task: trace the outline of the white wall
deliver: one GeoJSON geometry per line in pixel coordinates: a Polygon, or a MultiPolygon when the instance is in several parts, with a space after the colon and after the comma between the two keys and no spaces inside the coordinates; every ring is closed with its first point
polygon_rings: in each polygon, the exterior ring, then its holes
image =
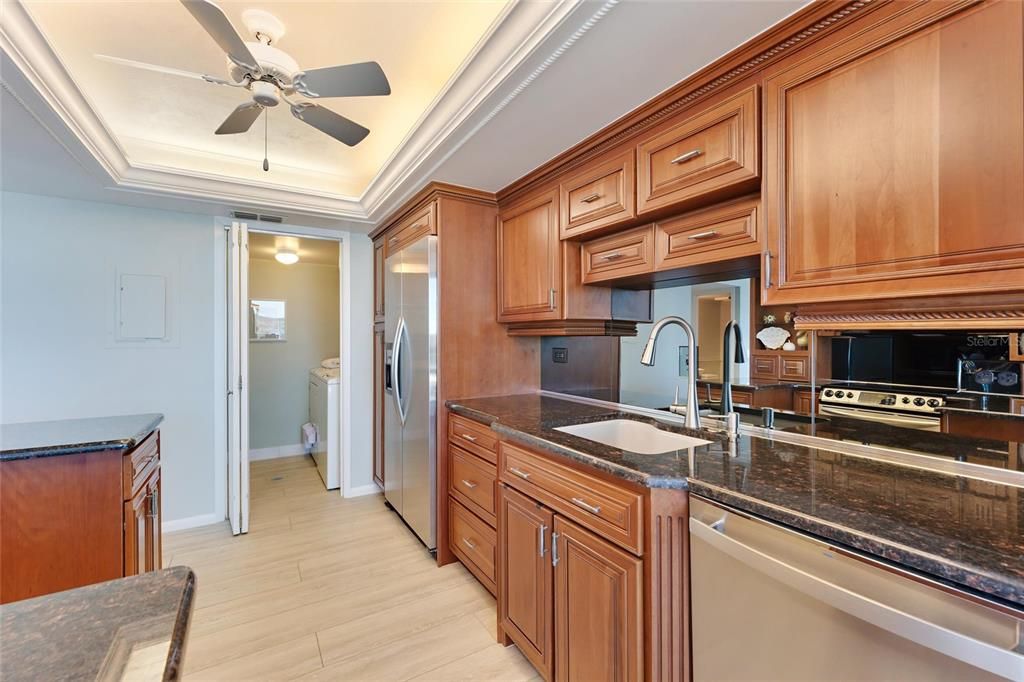
{"type": "Polygon", "coordinates": [[[351,234],[345,236],[342,246],[343,253],[342,268],[343,274],[342,327],[343,348],[342,365],[343,441],[350,454],[349,470],[343,472],[343,491],[346,496],[372,493],[378,490],[372,479],[373,469],[372,412],[373,345],[373,243],[365,234],[351,234]],[[352,415],[346,424],[344,419],[346,413],[352,415]]]}
{"type": "Polygon", "coordinates": [[[292,265],[283,265],[273,260],[251,259],[249,269],[249,299],[286,300],[286,340],[282,342],[249,342],[250,448],[254,450],[301,444],[300,428],[308,419],[308,397],[309,369],[318,366],[323,359],[338,356],[340,327],[339,314],[339,266],[300,262],[292,265]]]}
{"type": "Polygon", "coordinates": [[[163,517],[170,522],[218,514],[218,486],[223,486],[224,472],[217,468],[215,422],[216,347],[214,327],[218,284],[214,279],[219,240],[225,239],[208,216],[3,192],[2,198],[2,357],[2,422],[14,422],[151,412],[163,412],[163,517]],[[161,274],[167,277],[169,340],[146,344],[114,342],[115,281],[118,269],[138,274],[161,274]]]}
{"type": "MultiPolygon", "coordinates": [[[[671,402],[678,386],[680,403],[685,403],[687,370],[679,371],[679,347],[687,344],[683,330],[674,325],[664,329],[658,339],[654,366],[648,367],[641,364],[640,358],[654,323],[637,325],[637,337],[622,337],[620,345],[620,402],[645,407],[665,407],[671,402]]],[[[652,291],[652,314],[654,322],[668,315],[679,316],[694,323],[693,296],[695,290],[712,289],[724,285],[740,287],[739,314],[738,320],[743,328],[743,345],[747,360],[746,364],[733,366],[736,384],[749,381],[751,288],[749,278],[704,285],[663,288],[652,291]]]]}

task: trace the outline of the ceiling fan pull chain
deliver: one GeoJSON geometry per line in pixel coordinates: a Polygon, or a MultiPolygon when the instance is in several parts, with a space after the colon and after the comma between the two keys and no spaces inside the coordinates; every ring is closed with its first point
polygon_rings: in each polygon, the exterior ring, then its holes
{"type": "Polygon", "coordinates": [[[263,169],[265,172],[269,171],[268,150],[268,120],[269,112],[265,110],[264,112],[265,120],[265,157],[263,161],[263,169]]]}

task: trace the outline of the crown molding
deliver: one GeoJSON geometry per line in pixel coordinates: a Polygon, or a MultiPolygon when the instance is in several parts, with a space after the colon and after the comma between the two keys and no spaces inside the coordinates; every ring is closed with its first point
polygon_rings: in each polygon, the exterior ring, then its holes
{"type": "MultiPolygon", "coordinates": [[[[68,129],[68,137],[50,129],[66,148],[80,146],[97,161],[113,189],[227,205],[256,206],[287,213],[368,224],[377,223],[426,184],[437,167],[541,73],[620,0],[607,0],[596,13],[581,0],[554,3],[512,2],[480,42],[358,199],[329,193],[133,161],[84,96],[20,0],[8,0],[0,16],[0,46],[23,75],[27,83],[68,129]],[[519,68],[540,62],[525,79],[513,78],[519,68]],[[570,36],[549,51],[545,46],[553,35],[558,38],[568,32],[570,36]]],[[[5,78],[4,87],[16,95],[17,87],[5,78]]]]}

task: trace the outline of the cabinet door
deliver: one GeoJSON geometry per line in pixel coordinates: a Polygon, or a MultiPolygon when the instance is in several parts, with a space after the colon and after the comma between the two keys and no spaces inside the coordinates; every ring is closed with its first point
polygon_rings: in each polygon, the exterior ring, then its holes
{"type": "Polygon", "coordinates": [[[143,486],[130,500],[124,503],[124,576],[136,575],[146,571],[147,556],[149,556],[150,520],[149,516],[150,494],[147,486],[143,486]]]}
{"type": "Polygon", "coordinates": [[[374,244],[374,322],[382,322],[385,320],[384,296],[384,285],[385,275],[384,271],[385,263],[385,237],[380,237],[374,244]]]}
{"type": "Polygon", "coordinates": [[[640,559],[625,552],[562,517],[556,517],[554,523],[556,538],[554,542],[557,559],[554,582],[555,618],[555,680],[638,680],[643,678],[642,585],[642,563],[640,559]]]}
{"type": "Polygon", "coordinates": [[[787,303],[1018,290],[1024,286],[1024,60],[1024,2],[990,2],[963,9],[965,3],[893,3],[878,14],[880,24],[851,37],[834,36],[817,51],[768,77],[765,86],[765,200],[768,241],[763,277],[765,303],[787,303]]]}
{"type": "Polygon", "coordinates": [[[383,373],[384,369],[384,349],[385,343],[384,328],[374,328],[373,416],[373,479],[382,489],[384,485],[384,409],[383,373]]]}
{"type": "Polygon", "coordinates": [[[498,317],[500,321],[520,321],[558,319],[561,314],[561,264],[558,219],[558,190],[552,190],[503,209],[499,217],[497,230],[498,264],[498,317]]]}
{"type": "Polygon", "coordinates": [[[551,680],[553,668],[553,625],[552,574],[550,536],[553,519],[552,513],[541,505],[510,489],[502,487],[499,514],[499,623],[502,629],[545,679],[551,680]]]}

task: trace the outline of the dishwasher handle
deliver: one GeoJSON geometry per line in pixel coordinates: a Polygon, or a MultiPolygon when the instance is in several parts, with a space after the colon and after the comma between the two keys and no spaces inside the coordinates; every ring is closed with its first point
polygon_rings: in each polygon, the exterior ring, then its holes
{"type": "Polygon", "coordinates": [[[711,525],[691,516],[689,522],[691,537],[697,538],[751,568],[787,586],[863,621],[883,629],[897,636],[984,670],[1014,680],[1024,678],[1024,655],[988,642],[980,640],[923,619],[835,584],[752,547],[728,535],[728,512],[723,512],[724,516],[711,525]]]}

